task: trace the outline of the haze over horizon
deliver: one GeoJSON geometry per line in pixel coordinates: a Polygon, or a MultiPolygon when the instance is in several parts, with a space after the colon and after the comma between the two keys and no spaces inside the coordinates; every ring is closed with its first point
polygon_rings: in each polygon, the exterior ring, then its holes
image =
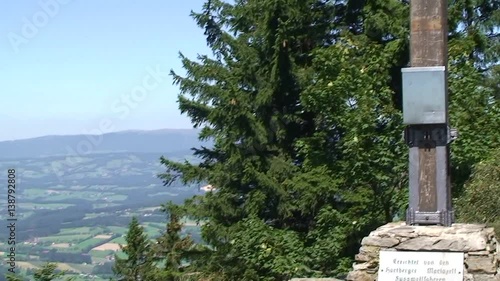
{"type": "Polygon", "coordinates": [[[187,116],[181,116],[176,100],[179,90],[167,73],[172,69],[180,74],[184,74],[179,57],[179,52],[194,60],[197,54],[210,54],[203,32],[189,15],[191,11],[201,11],[203,0],[173,3],[156,0],[145,2],[100,1],[40,0],[0,2],[0,74],[0,81],[2,97],[2,111],[0,115],[0,141],[24,139],[50,135],[98,134],[128,130],[144,130],[193,128],[187,116]]]}
{"type": "Polygon", "coordinates": [[[0,142],[13,141],[27,140],[48,137],[64,137],[71,136],[94,135],[101,135],[114,134],[140,132],[149,133],[153,133],[165,131],[195,131],[199,129],[192,128],[170,128],[148,129],[130,129],[113,131],[98,133],[79,133],[57,134],[50,134],[34,136],[14,139],[10,139],[0,140],[0,142]]]}

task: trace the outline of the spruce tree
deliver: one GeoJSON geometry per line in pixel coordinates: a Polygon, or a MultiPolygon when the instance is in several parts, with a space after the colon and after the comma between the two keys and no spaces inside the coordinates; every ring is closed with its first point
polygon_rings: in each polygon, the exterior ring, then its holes
{"type": "Polygon", "coordinates": [[[159,266],[155,273],[153,278],[156,280],[173,281],[180,280],[187,280],[186,277],[189,276],[189,264],[184,264],[194,256],[200,254],[200,250],[203,251],[203,247],[197,246],[189,235],[185,236],[182,236],[183,223],[181,221],[186,213],[183,207],[170,202],[162,206],[162,211],[168,215],[168,223],[166,227],[166,231],[158,238],[152,248],[152,252],[155,261],[159,266]]]}
{"type": "MultiPolygon", "coordinates": [[[[183,64],[188,72],[188,78],[173,74],[183,93],[179,98],[181,111],[187,113],[192,119],[195,126],[203,127],[200,138],[214,138],[216,147],[199,149],[194,154],[205,159],[201,165],[179,164],[163,159],[163,163],[172,171],[182,173],[184,181],[205,181],[215,186],[217,191],[193,202],[196,216],[210,221],[203,226],[203,236],[212,248],[216,249],[212,258],[206,261],[208,271],[221,271],[221,264],[227,265],[219,275],[232,279],[249,278],[280,280],[292,276],[295,266],[302,271],[308,271],[299,256],[281,261],[282,255],[277,255],[268,268],[263,268],[251,258],[233,251],[229,241],[241,235],[245,236],[249,227],[261,228],[260,224],[271,225],[269,236],[273,236],[274,228],[306,233],[308,226],[285,198],[289,194],[282,183],[293,174],[300,163],[294,143],[299,136],[311,135],[315,131],[314,114],[305,110],[300,103],[299,73],[311,63],[310,52],[313,48],[329,43],[328,11],[320,1],[252,1],[238,1],[234,6],[218,1],[208,1],[203,13],[195,15],[198,24],[205,28],[209,44],[214,51],[213,58],[201,55],[197,63],[182,56],[183,64]]],[[[296,239],[299,244],[286,246],[299,251],[302,247],[300,240],[296,239]]]]}
{"type": "Polygon", "coordinates": [[[125,238],[126,242],[126,245],[121,247],[122,251],[126,254],[126,258],[120,258],[115,254],[115,263],[113,270],[118,279],[118,280],[129,281],[145,281],[150,280],[147,276],[154,271],[154,266],[150,252],[150,243],[148,238],[136,217],[133,217],[129,225],[129,228],[125,238]]]}

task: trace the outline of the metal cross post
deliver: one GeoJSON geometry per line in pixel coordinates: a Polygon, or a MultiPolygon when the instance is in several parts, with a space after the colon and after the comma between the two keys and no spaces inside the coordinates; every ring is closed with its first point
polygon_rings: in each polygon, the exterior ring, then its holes
{"type": "Polygon", "coordinates": [[[402,69],[403,81],[403,110],[404,122],[407,127],[405,131],[405,138],[409,147],[409,184],[410,196],[406,222],[410,225],[422,225],[426,224],[450,226],[454,221],[454,213],[452,209],[449,170],[449,145],[457,136],[456,131],[449,128],[447,82],[447,0],[412,0],[410,5],[411,15],[410,53],[411,67],[402,69]]]}

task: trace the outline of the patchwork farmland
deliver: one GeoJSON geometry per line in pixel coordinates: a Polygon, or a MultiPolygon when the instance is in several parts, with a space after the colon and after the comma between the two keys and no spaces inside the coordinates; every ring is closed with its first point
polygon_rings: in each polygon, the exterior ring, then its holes
{"type": "MultiPolygon", "coordinates": [[[[16,244],[16,265],[21,275],[30,274],[48,261],[57,263],[59,270],[63,270],[76,280],[107,280],[112,274],[112,267],[115,255],[124,256],[120,248],[126,243],[125,238],[132,216],[137,217],[149,237],[153,239],[162,234],[166,227],[166,214],[161,211],[161,205],[169,201],[180,203],[185,199],[201,192],[197,186],[174,185],[170,187],[164,187],[156,175],[161,171],[158,162],[158,154],[111,153],[85,156],[78,160],[80,165],[71,169],[58,179],[48,167],[61,163],[61,157],[54,157],[14,160],[0,160],[0,169],[14,165],[24,168],[18,170],[23,180],[19,188],[18,221],[16,244]]],[[[186,221],[184,233],[190,233],[195,239],[199,239],[199,230],[195,223],[186,221]]],[[[0,254],[6,258],[10,245],[0,243],[0,254]]],[[[6,205],[0,202],[0,219],[5,221],[6,205]]],[[[6,230],[1,228],[0,235],[6,238],[6,230]]]]}

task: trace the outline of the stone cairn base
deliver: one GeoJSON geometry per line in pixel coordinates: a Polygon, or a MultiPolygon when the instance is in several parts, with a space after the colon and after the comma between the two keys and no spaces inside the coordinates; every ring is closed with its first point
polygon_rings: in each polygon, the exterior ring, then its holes
{"type": "Polygon", "coordinates": [[[460,252],[464,252],[464,281],[500,281],[500,245],[495,237],[494,228],[488,228],[483,225],[463,224],[455,224],[450,227],[436,226],[408,226],[404,223],[398,222],[385,225],[378,228],[363,239],[359,254],[355,258],[356,262],[347,278],[348,281],[377,281],[379,258],[379,250],[414,251],[460,252]]]}

